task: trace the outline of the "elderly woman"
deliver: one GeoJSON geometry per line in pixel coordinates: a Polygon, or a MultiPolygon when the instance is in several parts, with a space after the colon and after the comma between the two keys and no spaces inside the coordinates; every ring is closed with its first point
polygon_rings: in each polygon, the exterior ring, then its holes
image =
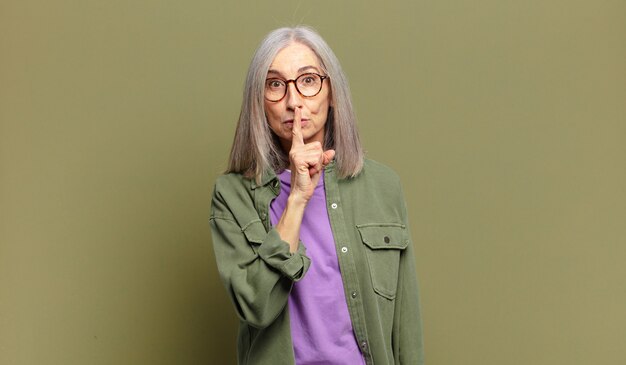
{"type": "Polygon", "coordinates": [[[242,105],[227,172],[217,180],[213,195],[210,222],[219,273],[230,296],[240,320],[238,340],[238,363],[279,365],[332,364],[419,364],[423,362],[421,325],[415,264],[405,204],[397,174],[381,164],[364,158],[358,134],[347,81],[336,57],[324,40],[309,27],[276,29],[266,37],[256,51],[248,71],[242,105]]]}

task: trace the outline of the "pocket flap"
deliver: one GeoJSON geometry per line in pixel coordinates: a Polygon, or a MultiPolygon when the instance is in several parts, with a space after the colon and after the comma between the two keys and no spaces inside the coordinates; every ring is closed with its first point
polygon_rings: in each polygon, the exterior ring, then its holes
{"type": "Polygon", "coordinates": [[[262,244],[264,240],[267,235],[267,233],[264,226],[260,220],[257,219],[252,221],[243,227],[242,230],[248,241],[252,243],[262,244]]]}
{"type": "Polygon", "coordinates": [[[408,245],[409,241],[405,226],[400,224],[365,224],[356,226],[361,236],[363,243],[372,249],[405,249],[408,245]]]}

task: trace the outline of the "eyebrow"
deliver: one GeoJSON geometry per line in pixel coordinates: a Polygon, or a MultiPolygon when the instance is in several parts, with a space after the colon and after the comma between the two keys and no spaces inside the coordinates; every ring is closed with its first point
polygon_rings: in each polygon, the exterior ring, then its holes
{"type": "MultiPolygon", "coordinates": [[[[306,65],[308,66],[304,66],[298,69],[297,73],[299,74],[307,70],[312,69],[317,70],[315,71],[320,72],[320,71],[317,67],[310,65],[306,65]]],[[[283,76],[281,72],[278,71],[273,69],[269,69],[268,71],[268,75],[270,73],[278,74],[276,75],[283,76]]]]}

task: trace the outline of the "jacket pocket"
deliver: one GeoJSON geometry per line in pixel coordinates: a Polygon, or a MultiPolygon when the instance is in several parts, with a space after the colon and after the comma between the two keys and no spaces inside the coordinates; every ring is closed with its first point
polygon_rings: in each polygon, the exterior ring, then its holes
{"type": "Polygon", "coordinates": [[[403,250],[408,246],[409,240],[405,225],[393,223],[376,223],[372,224],[362,224],[356,226],[360,234],[362,241],[366,247],[365,250],[370,272],[372,284],[375,292],[384,297],[391,300],[395,298],[397,289],[400,255],[403,250]]]}
{"type": "Polygon", "coordinates": [[[253,247],[257,246],[263,243],[264,240],[267,235],[265,228],[262,223],[259,219],[255,219],[243,226],[242,230],[245,236],[249,243],[251,243],[253,247]]]}

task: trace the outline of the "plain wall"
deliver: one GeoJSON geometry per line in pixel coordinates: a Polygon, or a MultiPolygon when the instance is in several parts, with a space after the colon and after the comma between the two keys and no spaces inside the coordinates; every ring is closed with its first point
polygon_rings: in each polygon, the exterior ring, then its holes
{"type": "Polygon", "coordinates": [[[234,364],[237,318],[217,275],[208,226],[210,195],[214,179],[224,170],[241,102],[243,79],[254,48],[267,32],[281,26],[302,23],[315,26],[337,53],[351,82],[362,138],[369,157],[390,165],[401,175],[407,197],[421,288],[427,365],[483,365],[626,364],[626,311],[626,5],[625,1],[532,0],[528,1],[472,0],[377,2],[358,1],[236,2],[142,0],[138,1],[0,1],[0,365],[63,364],[234,364]]]}

